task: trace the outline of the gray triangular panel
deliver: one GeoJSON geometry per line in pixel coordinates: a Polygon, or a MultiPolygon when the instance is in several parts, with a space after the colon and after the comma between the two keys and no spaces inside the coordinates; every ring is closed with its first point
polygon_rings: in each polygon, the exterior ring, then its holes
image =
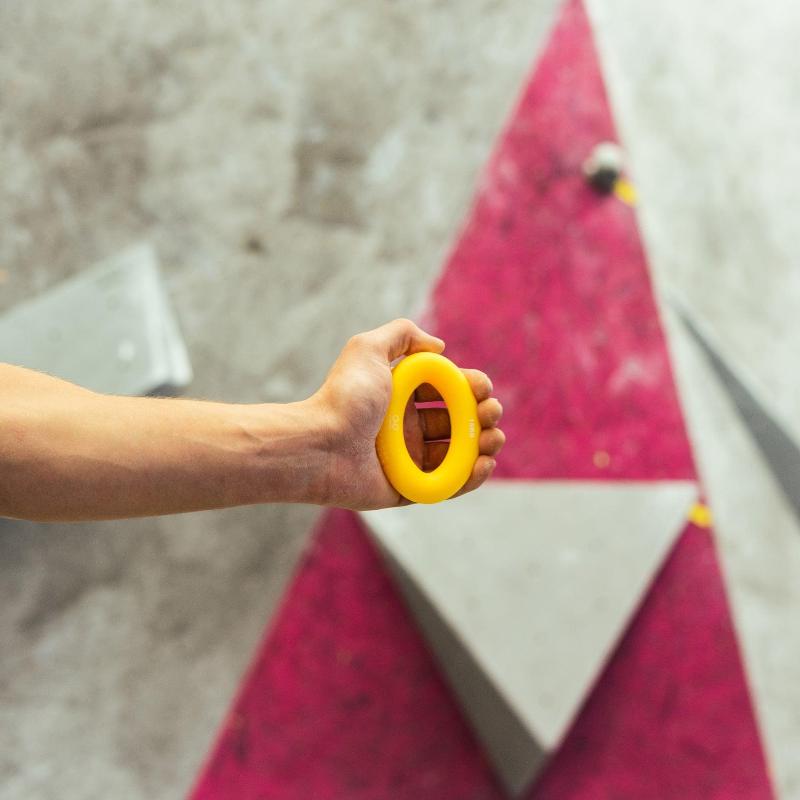
{"type": "Polygon", "coordinates": [[[745,380],[733,366],[725,360],[711,341],[708,333],[703,331],[700,322],[692,317],[689,312],[673,303],[683,323],[701,350],[735,405],[738,411],[760,449],[775,478],[782,488],[798,519],[800,519],[800,448],[791,435],[767,409],[765,403],[746,385],[745,380]]]}
{"type": "Polygon", "coordinates": [[[640,483],[497,481],[467,496],[442,504],[391,509],[362,515],[393,566],[411,609],[441,663],[507,789],[515,794],[526,788],[548,753],[559,743],[674,540],[686,524],[687,513],[698,493],[694,482],[674,481],[640,483]]]}
{"type": "Polygon", "coordinates": [[[748,410],[730,382],[715,377],[713,356],[693,338],[671,312],[666,315],[679,383],[695,452],[714,514],[714,525],[737,630],[749,677],[756,711],[771,766],[781,797],[796,797],[800,788],[800,728],[797,711],[800,706],[800,683],[787,677],[796,674],[800,641],[800,525],[787,491],[787,480],[779,480],[780,464],[769,463],[770,449],[740,414],[748,410]]]}
{"type": "Polygon", "coordinates": [[[45,372],[101,392],[136,395],[185,387],[191,380],[192,372],[187,352],[160,276],[156,256],[151,246],[143,245],[124,252],[76,275],[12,309],[0,317],[0,360],[45,372]]]}

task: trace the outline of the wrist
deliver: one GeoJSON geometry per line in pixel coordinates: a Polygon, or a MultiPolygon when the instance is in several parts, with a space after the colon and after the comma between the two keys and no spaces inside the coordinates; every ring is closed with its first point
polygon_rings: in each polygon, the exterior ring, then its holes
{"type": "Polygon", "coordinates": [[[248,469],[252,476],[253,498],[249,501],[254,503],[277,502],[306,503],[323,505],[330,502],[330,490],[333,455],[333,426],[323,404],[313,397],[303,401],[284,404],[263,404],[250,407],[242,426],[245,431],[248,469]]]}
{"type": "Polygon", "coordinates": [[[358,482],[357,473],[358,464],[363,460],[361,451],[365,441],[355,430],[335,398],[326,393],[324,387],[310,398],[297,404],[315,441],[322,452],[321,469],[310,489],[314,494],[314,502],[322,505],[343,506],[349,507],[353,493],[353,482],[358,482]]]}
{"type": "Polygon", "coordinates": [[[301,428],[302,443],[301,450],[305,453],[304,476],[300,488],[302,495],[294,501],[319,505],[331,505],[335,500],[333,489],[336,459],[338,447],[337,427],[335,423],[335,416],[325,402],[317,394],[305,400],[289,404],[291,411],[301,428]]]}

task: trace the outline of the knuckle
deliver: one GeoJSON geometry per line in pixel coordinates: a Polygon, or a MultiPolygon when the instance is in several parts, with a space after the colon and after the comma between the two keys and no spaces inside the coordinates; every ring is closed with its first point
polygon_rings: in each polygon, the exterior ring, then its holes
{"type": "Polygon", "coordinates": [[[416,328],[415,324],[407,318],[401,317],[396,319],[390,324],[395,327],[396,327],[399,332],[406,334],[412,331],[416,328]]]}

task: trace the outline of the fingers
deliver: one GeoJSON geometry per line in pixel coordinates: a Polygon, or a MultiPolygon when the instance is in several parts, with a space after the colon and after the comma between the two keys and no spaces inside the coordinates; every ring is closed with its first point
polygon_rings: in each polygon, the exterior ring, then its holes
{"type": "Polygon", "coordinates": [[[490,398],[483,401],[478,404],[478,418],[481,428],[495,428],[502,418],[503,410],[501,403],[495,398],[490,398]]]}
{"type": "Polygon", "coordinates": [[[474,466],[471,476],[462,488],[455,496],[459,496],[476,489],[484,483],[491,475],[496,465],[495,459],[488,455],[480,455],[474,466]]]}
{"type": "MultiPolygon", "coordinates": [[[[493,461],[502,449],[506,440],[505,434],[499,428],[489,428],[481,432],[479,439],[479,456],[476,464],[486,457],[493,461]]],[[[429,471],[435,469],[442,463],[448,451],[449,441],[424,441],[422,453],[422,470],[429,471]]]]}
{"type": "MultiPolygon", "coordinates": [[[[502,430],[496,427],[502,416],[503,410],[501,404],[494,398],[489,398],[478,403],[478,417],[482,428],[479,438],[479,454],[469,479],[456,496],[475,490],[489,478],[496,466],[496,458],[504,446],[506,437],[502,430]]],[[[420,421],[425,439],[443,439],[450,435],[450,420],[446,409],[433,408],[431,409],[419,409],[420,421]]],[[[436,469],[443,461],[448,451],[449,441],[423,441],[422,470],[429,471],[436,469]]]]}
{"type": "MultiPolygon", "coordinates": [[[[424,351],[438,353],[444,351],[445,345],[443,340],[424,331],[410,320],[400,318],[373,330],[353,336],[348,344],[353,347],[368,348],[378,353],[389,362],[402,356],[424,351]]],[[[474,395],[479,403],[489,398],[493,389],[491,381],[485,373],[474,369],[463,369],[462,371],[469,383],[474,395]]],[[[430,384],[423,384],[415,391],[415,401],[420,402],[429,402],[441,400],[441,396],[430,384]]]]}
{"type": "MultiPolygon", "coordinates": [[[[451,423],[449,413],[446,408],[420,408],[416,410],[423,439],[427,441],[446,439],[451,437],[451,423]]],[[[478,404],[478,420],[482,429],[487,430],[495,429],[502,417],[503,410],[501,404],[493,397],[478,404]]],[[[499,437],[486,437],[487,442],[493,442],[499,437]]],[[[490,452],[483,448],[479,448],[481,452],[490,452]]]]}
{"type": "Polygon", "coordinates": [[[504,445],[506,440],[505,434],[498,428],[490,428],[482,431],[479,437],[479,454],[495,457],[500,451],[504,445]]]}
{"type": "Polygon", "coordinates": [[[436,469],[441,464],[445,457],[449,447],[449,442],[425,442],[423,450],[422,470],[429,471],[436,469]]]}
{"type": "Polygon", "coordinates": [[[447,439],[451,434],[450,416],[446,408],[417,409],[422,429],[423,435],[426,440],[447,439]]]}
{"type": "Polygon", "coordinates": [[[479,403],[489,398],[493,389],[492,383],[486,374],[476,369],[461,369],[467,379],[474,394],[476,399],[479,403]]]}
{"type": "Polygon", "coordinates": [[[349,345],[356,347],[366,347],[374,351],[390,362],[403,355],[407,355],[417,352],[427,351],[441,353],[444,349],[445,344],[442,340],[427,333],[421,329],[414,323],[407,319],[397,319],[376,329],[359,334],[351,338],[349,345]]]}
{"type": "MultiPolygon", "coordinates": [[[[456,496],[461,495],[474,490],[481,486],[490,476],[496,467],[496,457],[504,446],[506,439],[505,434],[497,427],[485,427],[482,431],[479,438],[479,456],[475,463],[471,476],[456,496]]],[[[479,418],[482,413],[486,416],[496,417],[495,424],[502,415],[502,408],[496,400],[492,399],[479,404],[479,418]]]]}
{"type": "Polygon", "coordinates": [[[425,383],[419,386],[415,391],[415,398],[416,402],[435,402],[440,401],[443,399],[440,393],[431,384],[425,383]]]}
{"type": "Polygon", "coordinates": [[[496,466],[495,458],[502,448],[505,442],[505,436],[499,428],[489,428],[481,432],[479,443],[480,454],[474,465],[471,476],[456,496],[475,490],[489,478],[496,466]]]}
{"type": "MultiPolygon", "coordinates": [[[[450,416],[446,408],[419,408],[417,410],[424,439],[428,440],[445,439],[449,438],[451,434],[450,416]]],[[[478,404],[478,420],[482,429],[488,429],[495,428],[502,418],[503,409],[497,398],[490,398],[478,404]]]]}

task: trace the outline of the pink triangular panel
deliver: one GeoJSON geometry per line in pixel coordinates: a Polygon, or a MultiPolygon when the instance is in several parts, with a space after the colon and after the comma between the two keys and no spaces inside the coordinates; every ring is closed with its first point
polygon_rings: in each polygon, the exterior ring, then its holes
{"type": "Polygon", "coordinates": [[[447,800],[500,800],[502,796],[489,769],[356,516],[345,511],[332,511],[324,517],[299,572],[287,594],[274,628],[262,645],[191,797],[195,800],[447,800]]]}
{"type": "Polygon", "coordinates": [[[691,526],[685,531],[564,743],[530,794],[530,800],[595,800],[599,798],[681,800],[770,800],[773,796],[747,690],[717,559],[709,532],[691,526]]]}
{"type": "Polygon", "coordinates": [[[458,363],[487,370],[507,411],[503,424],[509,441],[498,468],[497,477],[563,478],[693,478],[694,468],[633,211],[614,196],[600,198],[582,179],[581,165],[598,142],[617,139],[586,17],[579,2],[568,3],[543,58],[483,176],[472,214],[436,288],[429,314],[431,325],[448,343],[447,354],[458,363]]]}

